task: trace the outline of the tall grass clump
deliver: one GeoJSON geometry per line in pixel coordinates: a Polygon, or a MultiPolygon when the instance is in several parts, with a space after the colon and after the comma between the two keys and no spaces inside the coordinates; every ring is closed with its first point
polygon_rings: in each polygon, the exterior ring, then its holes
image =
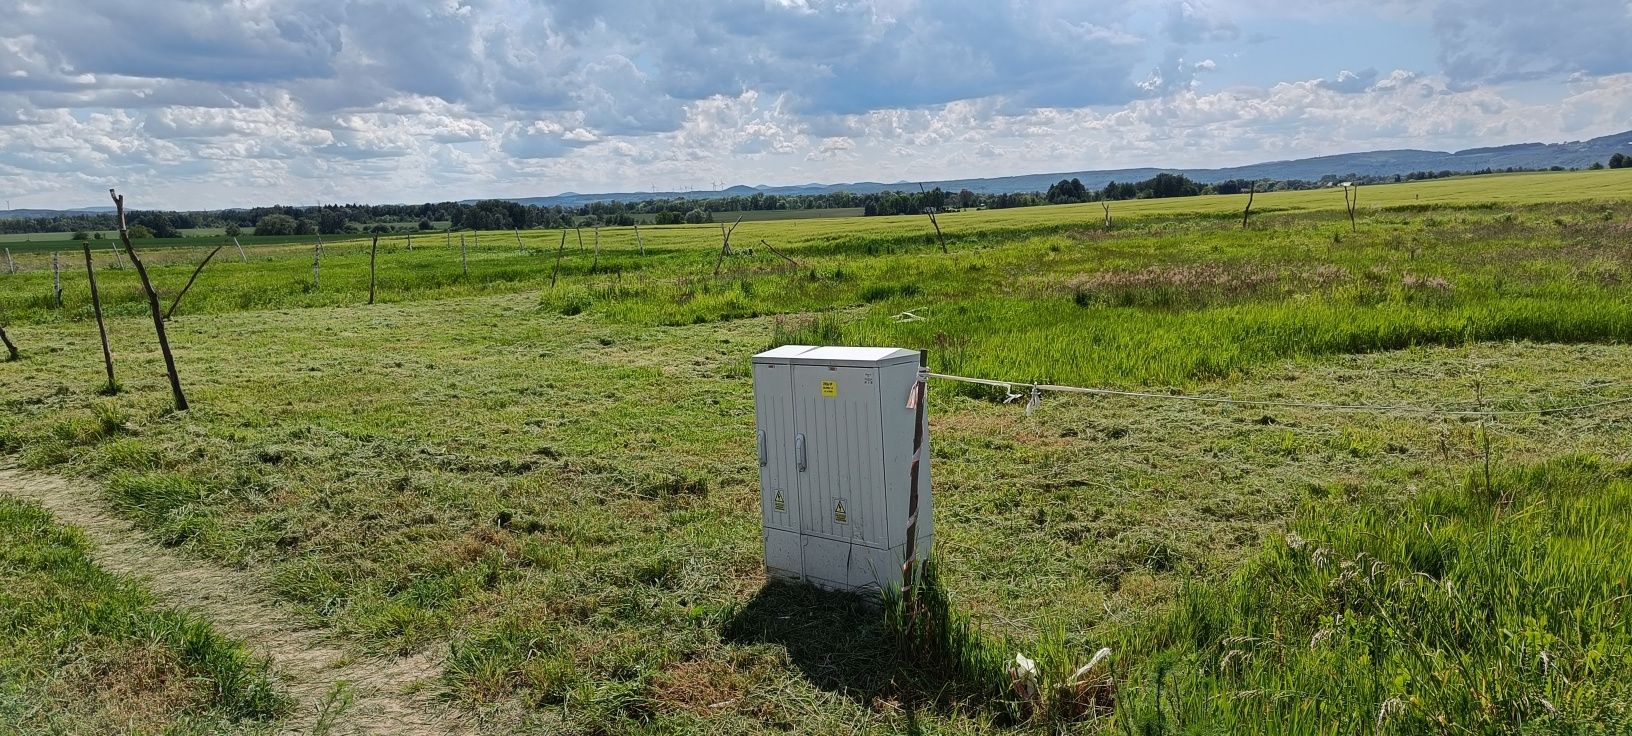
{"type": "Polygon", "coordinates": [[[1463,487],[1425,494],[1402,509],[1312,510],[1224,584],[1191,583],[1170,615],[1129,637],[1127,646],[1143,660],[1122,692],[1118,726],[1130,733],[1375,733],[1619,733],[1632,727],[1632,552],[1632,487],[1625,468],[1573,455],[1538,466],[1500,469],[1488,486],[1481,472],[1463,487]]]}

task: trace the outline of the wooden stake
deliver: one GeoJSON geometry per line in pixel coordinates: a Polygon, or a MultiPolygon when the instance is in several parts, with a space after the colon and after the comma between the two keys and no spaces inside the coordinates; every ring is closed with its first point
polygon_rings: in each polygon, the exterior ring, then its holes
{"type": "Polygon", "coordinates": [[[184,287],[177,295],[169,309],[164,316],[165,321],[170,319],[180,302],[192,285],[202,270],[224,246],[224,244],[217,247],[209,253],[203,261],[197,266],[184,287]]]}
{"type": "Polygon", "coordinates": [[[600,250],[599,241],[599,228],[597,225],[594,229],[594,257],[591,272],[594,273],[598,272],[598,262],[600,250]]]}
{"type": "Polygon", "coordinates": [[[115,268],[124,268],[123,258],[118,248],[114,245],[110,243],[110,249],[115,256],[115,268]]]}
{"type": "MultiPolygon", "coordinates": [[[[943,254],[948,253],[948,250],[944,240],[944,236],[938,224],[936,208],[932,207],[927,207],[923,210],[929,218],[936,232],[938,241],[943,254]]],[[[924,188],[922,183],[920,183],[920,191],[924,194],[924,188]]]]}
{"type": "Polygon", "coordinates": [[[557,256],[552,274],[551,286],[552,290],[556,287],[561,261],[562,255],[567,238],[567,230],[562,229],[560,245],[558,247],[557,256]]]}
{"type": "Polygon", "coordinates": [[[714,276],[718,277],[723,266],[723,261],[726,255],[730,253],[730,238],[736,228],[742,221],[740,214],[738,219],[728,230],[723,223],[721,223],[722,235],[722,248],[714,272],[714,276]]]}
{"type": "Polygon", "coordinates": [[[639,246],[641,256],[645,256],[645,252],[643,240],[638,227],[638,221],[634,225],[634,230],[639,246]]]}
{"type": "Polygon", "coordinates": [[[412,252],[413,249],[412,244],[412,233],[410,232],[406,234],[406,248],[407,252],[412,252]]]}
{"type": "Polygon", "coordinates": [[[123,197],[110,188],[110,194],[116,207],[116,215],[120,238],[137,272],[146,294],[161,352],[164,359],[177,411],[187,411],[188,403],[180,383],[179,377],[166,335],[163,317],[161,313],[158,295],[152,286],[146,270],[132,244],[125,219],[123,197]]]}
{"type": "Polygon", "coordinates": [[[6,333],[3,325],[0,325],[0,343],[3,343],[8,352],[8,361],[15,361],[20,360],[20,354],[18,349],[6,333]]]}
{"type": "Polygon", "coordinates": [[[238,252],[240,253],[241,263],[247,263],[247,257],[237,237],[233,237],[233,242],[238,252]]]}
{"type": "Polygon", "coordinates": [[[376,257],[378,241],[378,235],[373,235],[370,251],[370,279],[368,304],[372,305],[375,301],[376,291],[376,257]]]}
{"type": "Polygon", "coordinates": [[[1249,190],[1249,199],[1243,213],[1242,228],[1245,229],[1248,227],[1248,219],[1250,215],[1250,211],[1255,193],[1256,186],[1256,182],[1253,181],[1249,190]]]}
{"type": "Polygon", "coordinates": [[[575,225],[575,231],[577,235],[578,244],[580,248],[580,253],[583,253],[585,250],[581,234],[581,226],[575,225]]]}
{"type": "Polygon", "coordinates": [[[17,269],[14,262],[9,248],[4,248],[8,270],[11,275],[17,273],[17,269]]]}
{"type": "Polygon", "coordinates": [[[468,261],[465,237],[463,233],[461,233],[460,245],[461,259],[463,271],[464,275],[468,277],[468,261]]]}
{"type": "Polygon", "coordinates": [[[60,309],[63,307],[61,277],[60,276],[60,262],[59,253],[54,251],[52,254],[52,265],[53,285],[54,301],[56,308],[60,309]]]}
{"type": "Polygon", "coordinates": [[[315,289],[319,284],[320,266],[320,261],[323,243],[319,233],[314,248],[313,275],[313,285],[315,289]]]}
{"type": "Polygon", "coordinates": [[[518,247],[518,252],[525,254],[526,250],[519,233],[519,228],[514,228],[515,236],[517,241],[518,247]]]}
{"type": "Polygon", "coordinates": [[[1355,214],[1358,201],[1358,183],[1352,183],[1350,186],[1344,187],[1344,192],[1347,212],[1351,221],[1351,233],[1357,233],[1357,227],[1355,219],[1355,214]],[[1352,199],[1350,195],[1351,188],[1353,194],[1352,199]]]}
{"type": "Polygon", "coordinates": [[[1108,229],[1112,227],[1112,217],[1110,204],[1108,200],[1102,200],[1101,202],[1104,213],[1104,227],[1108,229]]]}
{"type": "Polygon", "coordinates": [[[93,309],[99,331],[107,378],[106,391],[112,393],[117,390],[117,385],[109,341],[99,297],[99,292],[95,276],[91,249],[89,242],[82,243],[93,309]]]}

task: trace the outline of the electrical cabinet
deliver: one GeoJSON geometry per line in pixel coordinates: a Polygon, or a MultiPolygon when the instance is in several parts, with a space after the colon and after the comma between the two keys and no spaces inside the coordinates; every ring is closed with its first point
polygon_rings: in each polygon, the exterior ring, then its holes
{"type": "MultiPolygon", "coordinates": [[[[826,347],[791,345],[761,353],[753,358],[753,370],[766,570],[773,577],[803,581],[830,590],[873,592],[900,585],[908,532],[911,467],[920,412],[908,403],[919,374],[920,354],[916,351],[888,348],[826,347]]],[[[932,542],[932,503],[927,426],[923,427],[920,454],[915,556],[921,561],[928,558],[932,542]]]]}

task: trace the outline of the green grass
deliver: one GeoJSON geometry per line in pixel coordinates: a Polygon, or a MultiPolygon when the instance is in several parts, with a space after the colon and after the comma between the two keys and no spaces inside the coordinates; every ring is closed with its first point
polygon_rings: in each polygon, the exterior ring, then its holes
{"type": "MultiPolygon", "coordinates": [[[[762,583],[747,356],[775,343],[840,341],[926,348],[936,369],[1020,381],[1048,380],[1314,401],[1534,408],[1628,396],[1627,204],[1588,172],[1366,188],[1358,234],[1323,191],[1257,199],[1263,213],[1243,232],[1227,197],[1126,203],[1109,232],[1098,226],[1098,206],[948,214],[949,256],[926,239],[923,217],[743,223],[717,279],[718,226],[642,227],[646,257],[627,229],[603,229],[600,261],[569,238],[558,286],[549,288],[560,233],[525,232],[526,255],[506,232],[471,238],[467,279],[454,245],[381,239],[381,304],[366,306],[366,241],[330,244],[314,289],[309,245],[258,248],[250,263],[213,262],[168,328],[194,409],[172,414],[151,329],[126,271],[102,272],[122,393],[103,398],[99,342],[73,278],[62,311],[39,301],[48,273],[18,274],[0,302],[25,359],[0,366],[0,453],[103,482],[107,505],[180,553],[263,572],[273,595],[356,651],[386,654],[449,647],[440,689],[502,733],[1046,731],[1064,714],[1075,731],[1275,731],[1275,719],[1365,729],[1402,686],[1353,684],[1370,670],[1306,645],[1338,611],[1360,627],[1363,598],[1316,596],[1342,567],[1299,565],[1283,551],[1287,530],[1348,556],[1364,551],[1400,571],[1413,563],[1368,534],[1407,550],[1417,521],[1466,517],[1425,531],[1442,546],[1509,538],[1541,560],[1499,554],[1461,578],[1476,588],[1509,563],[1541,575],[1508,605],[1473,597],[1513,631],[1554,632],[1617,576],[1619,547],[1572,532],[1575,517],[1624,530],[1622,466],[1632,461],[1631,406],[1491,421],[1049,397],[1033,416],[984,392],[936,384],[931,397],[942,618],[911,634],[853,599],[762,583]],[[1025,651],[1057,682],[1103,646],[1113,647],[1114,710],[1020,703],[998,666],[1025,651]],[[1275,650],[1220,673],[1218,648],[1236,631],[1286,632],[1275,650]],[[1483,467],[1489,447],[1502,514],[1484,528],[1468,474],[1483,467]],[[1322,672],[1351,687],[1317,716],[1293,711],[1322,672]],[[1603,564],[1560,578],[1553,548],[1605,550],[1603,564]],[[1285,676],[1273,700],[1233,698],[1285,676]],[[758,244],[761,237],[800,262],[796,269],[758,244]],[[1513,629],[1526,612],[1546,621],[1513,629]]],[[[1396,638],[1325,639],[1407,673],[1425,712],[1479,727],[1531,693],[1531,680],[1488,680],[1495,710],[1472,710],[1451,691],[1483,685],[1411,659],[1410,636],[1491,669],[1490,636],[1432,640],[1442,612],[1399,622],[1396,638]]],[[[1571,677],[1573,701],[1548,701],[1577,720],[1617,714],[1618,680],[1571,677]]],[[[1604,603],[1591,615],[1605,657],[1625,657],[1620,603],[1604,603]]],[[[156,280],[173,294],[202,252],[154,250],[156,280]]],[[[1377,591],[1376,604],[1412,611],[1431,590],[1377,591]]],[[[1435,731],[1401,715],[1391,733],[1435,731]]]]}
{"type": "Polygon", "coordinates": [[[276,718],[287,706],[275,692],[264,664],[251,658],[240,646],[214,633],[207,622],[183,613],[158,610],[152,598],[136,586],[100,570],[89,558],[82,535],[57,525],[38,507],[0,496],[0,619],[0,730],[16,734],[77,733],[125,733],[215,734],[238,729],[244,722],[276,718]]]}
{"type": "Polygon", "coordinates": [[[1121,717],[1130,731],[1144,733],[1350,733],[1358,723],[1385,733],[1483,732],[1566,733],[1623,732],[1632,727],[1632,603],[1625,594],[1632,577],[1632,489],[1629,467],[1588,456],[1566,456],[1540,465],[1498,468],[1489,481],[1477,472],[1461,487],[1428,492],[1400,507],[1349,509],[1322,506],[1302,515],[1283,539],[1274,539],[1224,585],[1189,585],[1171,611],[1129,650],[1137,661],[1122,693],[1121,717]]]}

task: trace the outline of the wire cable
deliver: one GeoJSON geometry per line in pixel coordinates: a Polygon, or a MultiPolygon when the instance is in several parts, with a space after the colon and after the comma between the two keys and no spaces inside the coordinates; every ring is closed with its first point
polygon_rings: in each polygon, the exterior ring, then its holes
{"type": "Polygon", "coordinates": [[[1581,404],[1535,409],[1520,409],[1510,410],[1458,409],[1405,405],[1344,404],[1166,394],[1098,388],[1090,388],[985,379],[930,372],[925,374],[929,378],[1004,388],[1011,398],[1019,398],[1012,388],[1018,386],[1030,388],[1035,398],[1027,407],[1028,415],[1036,405],[1035,393],[1042,391],[1091,395],[1242,406],[1296,408],[1323,411],[1391,413],[1407,413],[1459,417],[1479,417],[1537,415],[1576,412],[1616,405],[1632,403],[1632,396],[1581,404]]]}

